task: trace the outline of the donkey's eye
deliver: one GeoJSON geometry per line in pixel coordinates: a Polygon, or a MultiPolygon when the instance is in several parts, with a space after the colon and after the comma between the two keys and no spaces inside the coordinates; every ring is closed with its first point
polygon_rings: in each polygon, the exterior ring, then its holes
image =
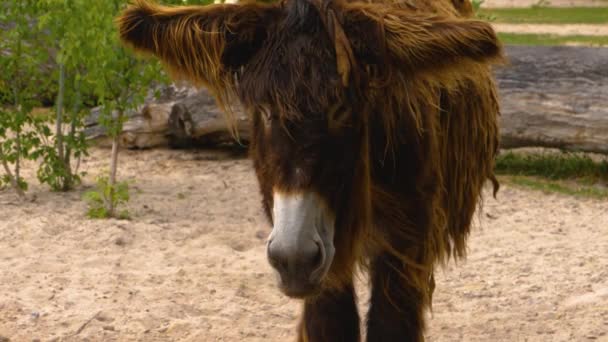
{"type": "Polygon", "coordinates": [[[260,112],[265,126],[269,127],[272,121],[272,112],[269,106],[260,106],[260,112]]]}
{"type": "Polygon", "coordinates": [[[331,132],[332,131],[339,129],[348,125],[348,123],[350,116],[350,109],[342,103],[336,103],[328,109],[328,126],[331,132]]]}

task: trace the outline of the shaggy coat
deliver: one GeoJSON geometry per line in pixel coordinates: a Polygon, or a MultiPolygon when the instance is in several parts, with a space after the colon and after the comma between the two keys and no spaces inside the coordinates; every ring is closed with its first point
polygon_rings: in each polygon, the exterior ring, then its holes
{"type": "Polygon", "coordinates": [[[156,55],[176,77],[210,88],[232,121],[229,104],[237,98],[251,114],[252,138],[250,150],[263,197],[263,207],[272,223],[273,191],[294,192],[304,189],[316,192],[335,216],[335,257],[319,291],[304,299],[304,310],[298,334],[299,341],[357,341],[361,338],[352,277],[359,266],[368,271],[371,282],[371,300],[367,320],[367,341],[423,341],[424,310],[430,306],[434,285],[434,268],[452,257],[464,257],[465,244],[485,180],[492,180],[495,191],[499,188],[492,173],[498,144],[498,99],[490,65],[502,61],[502,48],[489,24],[464,18],[472,14],[470,0],[379,0],[350,2],[338,0],[284,0],[273,4],[251,3],[169,8],[138,0],[118,19],[122,40],[139,51],[156,55]]]}

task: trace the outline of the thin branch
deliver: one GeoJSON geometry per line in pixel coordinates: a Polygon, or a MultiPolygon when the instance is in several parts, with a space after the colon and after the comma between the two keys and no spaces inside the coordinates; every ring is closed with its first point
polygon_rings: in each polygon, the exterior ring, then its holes
{"type": "Polygon", "coordinates": [[[0,159],[4,168],[5,172],[8,177],[11,184],[20,198],[25,200],[27,198],[23,190],[19,185],[18,180],[16,180],[11,171],[10,168],[3,151],[1,147],[0,150],[0,159]]]}
{"type": "Polygon", "coordinates": [[[64,156],[63,128],[64,96],[65,98],[65,78],[66,74],[65,67],[64,63],[59,63],[59,89],[57,97],[56,120],[56,130],[55,135],[58,158],[63,162],[65,161],[64,156]]]}
{"type": "Polygon", "coordinates": [[[21,140],[22,139],[21,134],[21,127],[19,127],[16,132],[16,136],[15,145],[17,151],[16,153],[17,155],[15,163],[15,177],[18,181],[20,178],[20,167],[21,167],[20,163],[22,155],[22,151],[21,140]]]}
{"type": "Polygon", "coordinates": [[[88,320],[81,325],[74,335],[75,336],[79,334],[95,319],[99,316],[102,311],[98,311],[97,313],[88,320]]]}

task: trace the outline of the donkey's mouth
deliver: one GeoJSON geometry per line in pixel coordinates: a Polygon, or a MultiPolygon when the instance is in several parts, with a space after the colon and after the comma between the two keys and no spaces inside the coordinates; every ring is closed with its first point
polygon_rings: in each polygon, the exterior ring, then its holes
{"type": "Polygon", "coordinates": [[[315,258],[308,264],[304,258],[304,261],[294,261],[292,266],[285,264],[277,263],[275,258],[269,256],[269,263],[277,270],[278,285],[281,291],[286,295],[293,298],[307,298],[316,296],[321,290],[323,286],[323,281],[327,274],[332,262],[334,252],[332,246],[328,246],[329,248],[319,244],[319,252],[315,258]]]}
{"type": "Polygon", "coordinates": [[[331,266],[335,252],[333,243],[334,229],[334,223],[333,214],[329,211],[320,197],[311,191],[294,194],[275,193],[273,199],[273,215],[274,227],[268,241],[267,250],[269,263],[279,273],[279,287],[286,295],[296,298],[309,297],[319,290],[331,266]]]}
{"type": "Polygon", "coordinates": [[[279,287],[280,291],[290,298],[299,299],[304,299],[314,297],[318,295],[321,291],[322,287],[320,283],[315,284],[307,283],[301,283],[289,285],[285,285],[280,279],[279,282],[279,287]]]}

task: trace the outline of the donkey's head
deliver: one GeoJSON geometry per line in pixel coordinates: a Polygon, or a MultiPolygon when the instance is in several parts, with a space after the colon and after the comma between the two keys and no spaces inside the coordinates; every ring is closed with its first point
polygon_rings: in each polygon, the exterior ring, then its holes
{"type": "Polygon", "coordinates": [[[150,4],[139,0],[119,18],[121,39],[137,49],[158,56],[174,75],[209,87],[222,104],[237,96],[251,114],[253,126],[251,152],[263,196],[264,209],[273,226],[267,247],[268,260],[280,275],[280,288],[291,297],[307,297],[326,287],[337,287],[351,281],[352,269],[360,253],[361,235],[370,224],[370,154],[368,150],[368,121],[382,118],[377,112],[383,90],[368,91],[378,75],[398,74],[403,77],[419,72],[431,73],[463,60],[480,62],[500,55],[500,47],[491,28],[482,22],[449,20],[413,14],[402,9],[379,4],[337,4],[315,0],[288,0],[271,5],[258,4],[220,5],[169,8],[150,4]]]}

